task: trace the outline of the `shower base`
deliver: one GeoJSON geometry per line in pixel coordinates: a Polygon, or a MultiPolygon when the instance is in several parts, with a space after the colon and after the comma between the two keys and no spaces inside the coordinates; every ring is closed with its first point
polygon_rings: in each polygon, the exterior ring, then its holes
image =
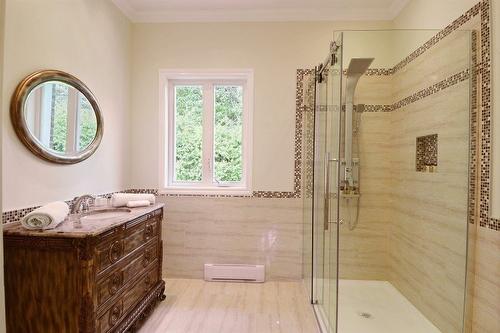
{"type": "Polygon", "coordinates": [[[442,333],[424,315],[391,284],[386,281],[339,280],[339,305],[338,328],[338,333],[442,333]]]}

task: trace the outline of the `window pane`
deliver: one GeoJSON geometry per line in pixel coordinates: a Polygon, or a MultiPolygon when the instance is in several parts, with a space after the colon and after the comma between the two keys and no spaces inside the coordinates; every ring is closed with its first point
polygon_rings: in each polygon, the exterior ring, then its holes
{"type": "Polygon", "coordinates": [[[174,179],[177,181],[202,181],[202,131],[203,109],[203,95],[201,86],[175,86],[175,136],[174,179]]]}
{"type": "Polygon", "coordinates": [[[215,86],[215,101],[214,142],[214,149],[215,181],[224,182],[237,182],[242,180],[242,129],[243,107],[243,86],[215,86]]]}
{"type": "Polygon", "coordinates": [[[97,130],[97,121],[95,113],[90,103],[86,97],[79,93],[79,118],[79,133],[78,150],[82,151],[83,150],[88,147],[95,137],[97,130]]]}
{"type": "Polygon", "coordinates": [[[69,88],[67,85],[59,84],[51,84],[52,88],[52,95],[51,108],[52,112],[51,123],[50,142],[50,146],[53,150],[64,153],[66,150],[67,127],[69,88]]]}

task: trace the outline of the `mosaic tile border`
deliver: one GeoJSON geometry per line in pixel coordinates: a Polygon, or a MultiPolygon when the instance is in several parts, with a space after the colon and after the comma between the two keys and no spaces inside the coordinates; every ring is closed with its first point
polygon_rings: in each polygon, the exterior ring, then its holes
{"type": "Polygon", "coordinates": [[[480,97],[481,109],[480,124],[481,131],[480,172],[480,182],[479,223],[481,227],[487,227],[493,230],[500,231],[500,226],[497,219],[492,218],[490,214],[491,166],[491,145],[492,141],[491,122],[492,95],[491,84],[492,77],[491,54],[491,13],[490,0],[483,0],[480,4],[481,21],[480,36],[481,63],[480,74],[480,97]]]}
{"type": "Polygon", "coordinates": [[[407,106],[427,97],[428,97],[457,84],[465,81],[470,78],[470,69],[466,69],[449,77],[427,88],[421,90],[397,102],[392,105],[394,111],[407,106]]]}
{"type": "Polygon", "coordinates": [[[373,113],[376,112],[392,112],[393,110],[393,105],[380,105],[370,104],[366,104],[365,103],[363,112],[373,113]]]}
{"type": "Polygon", "coordinates": [[[294,191],[253,191],[251,195],[231,195],[207,194],[203,195],[185,194],[158,194],[157,190],[139,190],[137,189],[129,191],[135,191],[139,193],[155,193],[156,195],[172,197],[197,197],[220,198],[232,197],[241,198],[270,198],[277,199],[300,198],[302,193],[301,185],[302,181],[302,157],[303,151],[302,147],[303,125],[303,113],[311,110],[311,106],[306,101],[311,101],[313,96],[307,95],[315,92],[310,89],[306,89],[305,82],[308,76],[314,79],[315,69],[297,69],[296,74],[296,100],[295,121],[294,144],[294,191]]]}
{"type": "MultiPolygon", "coordinates": [[[[20,209],[3,212],[2,213],[2,224],[14,222],[18,221],[31,212],[36,209],[42,206],[38,205],[38,206],[34,206],[20,209]]],[[[97,195],[97,197],[103,197],[110,198],[112,194],[117,193],[119,192],[117,191],[118,192],[113,192],[102,194],[97,195]]],[[[65,201],[70,207],[71,210],[75,198],[70,200],[65,200],[65,201]]]]}
{"type": "Polygon", "coordinates": [[[478,32],[473,30],[471,38],[471,68],[472,72],[471,77],[471,99],[470,120],[470,124],[469,169],[469,207],[468,214],[470,223],[473,224],[476,222],[477,202],[476,198],[477,171],[478,129],[478,93],[479,89],[478,85],[480,81],[478,76],[480,67],[478,57],[478,53],[480,45],[478,43],[478,32]]]}
{"type": "MultiPolygon", "coordinates": [[[[251,195],[213,194],[167,194],[159,193],[158,189],[129,189],[122,191],[129,193],[144,193],[153,194],[157,196],[178,197],[195,197],[218,198],[274,198],[278,199],[301,198],[302,166],[302,139],[303,113],[313,109],[305,102],[306,94],[315,93],[312,91],[305,91],[304,83],[307,76],[314,75],[315,69],[297,69],[296,94],[295,130],[294,137],[294,191],[253,191],[251,195]]],[[[2,213],[2,223],[7,223],[14,222],[19,220],[32,211],[41,206],[33,206],[16,210],[7,211],[2,213]]],[[[115,192],[98,195],[102,197],[109,197],[115,192]]],[[[73,201],[70,199],[67,203],[71,206],[73,201]]]]}
{"type": "MultiPolygon", "coordinates": [[[[370,68],[362,75],[367,76],[390,76],[394,74],[395,72],[394,68],[370,68]]],[[[343,75],[347,75],[347,69],[345,69],[342,71],[343,75]]]]}
{"type": "Polygon", "coordinates": [[[378,112],[392,112],[407,106],[416,102],[453,86],[457,84],[468,80],[471,76],[469,68],[464,70],[449,77],[429,87],[423,89],[415,93],[400,100],[393,104],[383,104],[379,105],[375,104],[365,104],[363,112],[375,113],[378,112]]]}
{"type": "MultiPolygon", "coordinates": [[[[492,132],[491,128],[492,114],[492,92],[491,88],[492,76],[491,60],[492,56],[491,44],[492,40],[491,31],[491,0],[482,0],[475,5],[392,68],[384,70],[375,69],[366,75],[390,75],[402,69],[434,46],[475,17],[480,16],[480,37],[473,33],[472,42],[476,43],[479,38],[479,56],[473,48],[472,59],[472,73],[467,74],[471,77],[472,92],[471,131],[470,161],[471,165],[470,189],[471,188],[469,205],[470,222],[475,224],[475,216],[479,215],[479,225],[494,230],[500,231],[500,220],[490,216],[491,165],[491,154],[492,132]],[[479,179],[479,193],[476,190],[476,183],[479,179]],[[479,195],[479,203],[475,202],[478,193],[479,195]],[[479,154],[475,148],[479,145],[479,154]],[[477,204],[480,212],[476,213],[477,204]]],[[[445,89],[447,84],[453,84],[449,81],[438,83],[436,88],[441,90],[445,89]]],[[[395,103],[403,106],[419,95],[395,103]]],[[[389,109],[390,106],[373,106],[372,109],[376,110],[389,109]]],[[[462,75],[458,80],[465,80],[463,72],[456,75],[462,75]]],[[[426,94],[422,90],[421,94],[426,94]]],[[[449,78],[445,80],[454,80],[449,78]]]]}
{"type": "MultiPolygon", "coordinates": [[[[423,54],[437,44],[446,37],[459,28],[468,22],[473,18],[480,14],[483,15],[484,11],[484,3],[490,0],[485,0],[478,3],[442,30],[435,35],[416,50],[409,55],[397,64],[390,70],[395,73],[400,70],[423,54]]],[[[487,15],[489,18],[489,13],[487,15]]]]}

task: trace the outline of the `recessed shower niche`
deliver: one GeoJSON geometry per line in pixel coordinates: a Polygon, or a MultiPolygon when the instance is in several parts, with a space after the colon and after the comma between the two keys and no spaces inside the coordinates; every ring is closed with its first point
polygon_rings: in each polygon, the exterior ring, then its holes
{"type": "Polygon", "coordinates": [[[434,134],[430,135],[422,136],[416,138],[416,172],[437,172],[438,160],[438,134],[434,134]]]}

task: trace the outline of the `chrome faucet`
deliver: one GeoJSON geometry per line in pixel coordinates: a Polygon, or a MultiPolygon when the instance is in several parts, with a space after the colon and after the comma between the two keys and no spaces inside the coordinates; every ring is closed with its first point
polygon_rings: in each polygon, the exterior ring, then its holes
{"type": "Polygon", "coordinates": [[[89,204],[87,200],[92,199],[90,200],[95,200],[95,196],[89,194],[85,194],[80,196],[73,199],[73,204],[71,210],[71,214],[76,214],[80,212],[80,208],[81,208],[81,212],[84,212],[88,210],[90,205],[89,204]]]}

